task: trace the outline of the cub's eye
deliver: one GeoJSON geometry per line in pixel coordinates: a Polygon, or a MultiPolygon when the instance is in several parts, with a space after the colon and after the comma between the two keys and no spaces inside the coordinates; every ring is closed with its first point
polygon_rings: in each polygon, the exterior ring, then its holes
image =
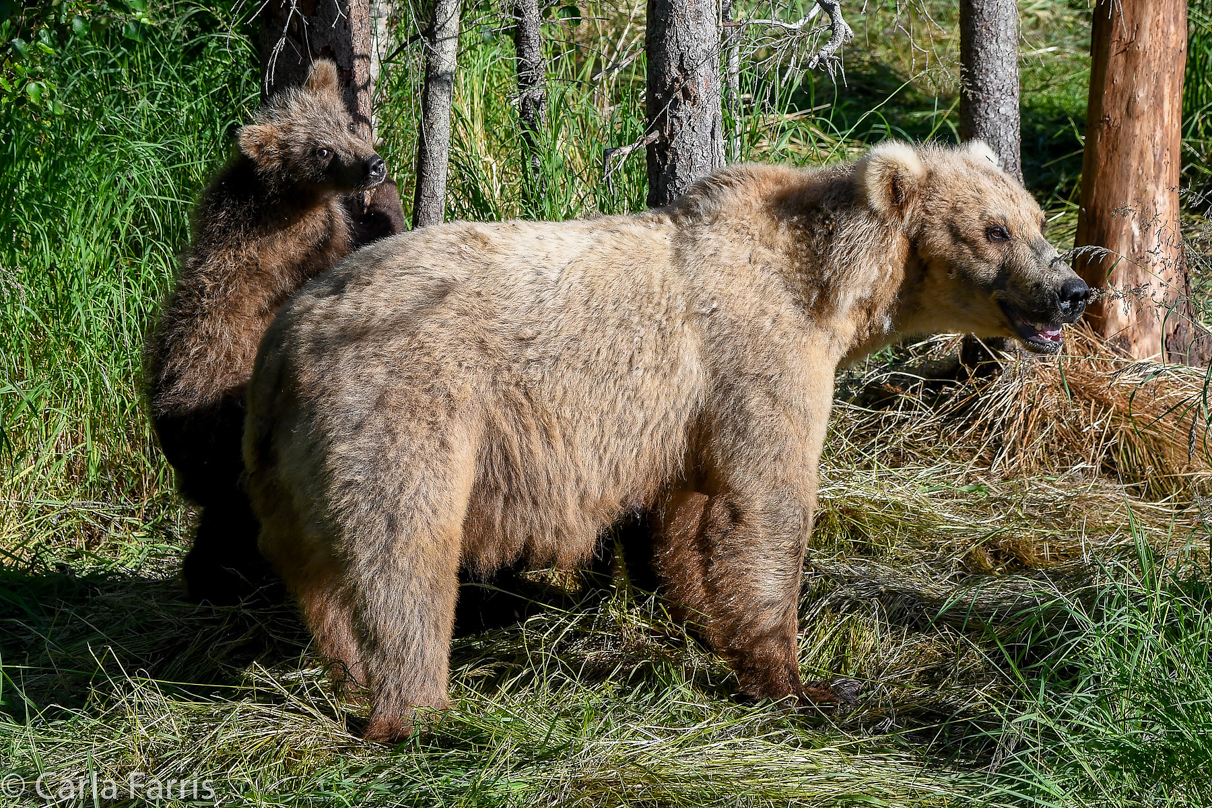
{"type": "Polygon", "coordinates": [[[1007,241],[1011,238],[1008,231],[1003,225],[992,225],[987,228],[985,233],[988,240],[992,242],[1001,241],[1007,241]]]}
{"type": "Polygon", "coordinates": [[[352,134],[356,134],[356,128],[355,123],[351,122],[348,125],[348,131],[352,134]]]}
{"type": "Polygon", "coordinates": [[[317,150],[317,155],[321,160],[325,160],[329,158],[332,153],[330,149],[325,148],[321,148],[317,150]]]}

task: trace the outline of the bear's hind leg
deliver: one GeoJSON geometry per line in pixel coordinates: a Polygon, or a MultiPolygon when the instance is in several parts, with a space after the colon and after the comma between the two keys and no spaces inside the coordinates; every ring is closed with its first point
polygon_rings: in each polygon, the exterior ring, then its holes
{"type": "Polygon", "coordinates": [[[278,507],[262,531],[258,546],[280,575],[287,588],[298,603],[303,618],[314,639],[317,652],[327,665],[336,689],[347,697],[354,698],[358,686],[366,686],[353,626],[353,611],[344,578],[344,566],[319,537],[305,533],[297,524],[297,520],[282,507],[278,507]]]}
{"type": "Polygon", "coordinates": [[[447,685],[450,649],[458,590],[462,532],[474,473],[473,457],[468,453],[438,458],[423,452],[414,456],[427,458],[408,465],[407,478],[391,490],[361,491],[356,511],[345,514],[343,553],[347,561],[347,582],[352,599],[357,637],[371,692],[372,709],[364,735],[369,741],[390,742],[406,737],[412,731],[417,707],[441,710],[448,706],[447,685]]]}

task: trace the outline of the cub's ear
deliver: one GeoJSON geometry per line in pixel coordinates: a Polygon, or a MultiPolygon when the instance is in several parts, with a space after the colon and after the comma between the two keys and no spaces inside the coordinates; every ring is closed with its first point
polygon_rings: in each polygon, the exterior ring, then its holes
{"type": "Polygon", "coordinates": [[[925,166],[916,151],[907,144],[897,141],[889,141],[873,147],[858,165],[860,186],[865,194],[869,205],[876,213],[887,220],[903,223],[919,200],[926,174],[925,166]]]}
{"type": "Polygon", "coordinates": [[[994,151],[983,141],[978,139],[974,139],[966,142],[960,149],[979,161],[987,161],[997,168],[1002,168],[1001,161],[994,151]]]}
{"type": "Polygon", "coordinates": [[[272,124],[250,124],[243,127],[239,130],[238,137],[239,148],[242,153],[261,166],[267,166],[276,162],[279,151],[279,138],[280,132],[277,127],[272,124]]]}
{"type": "Polygon", "coordinates": [[[331,60],[322,59],[312,63],[305,85],[306,90],[313,93],[326,92],[337,92],[339,80],[336,66],[331,60]]]}

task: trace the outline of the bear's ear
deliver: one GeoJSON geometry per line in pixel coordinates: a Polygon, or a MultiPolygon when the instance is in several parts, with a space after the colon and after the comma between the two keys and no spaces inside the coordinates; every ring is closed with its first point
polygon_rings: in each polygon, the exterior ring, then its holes
{"type": "Polygon", "coordinates": [[[279,150],[278,138],[280,133],[277,127],[272,124],[247,124],[239,130],[238,139],[240,151],[260,165],[265,166],[275,161],[279,150]]]}
{"type": "Polygon", "coordinates": [[[890,140],[871,149],[858,165],[860,185],[872,210],[885,219],[897,222],[904,222],[920,196],[926,173],[925,166],[916,151],[906,143],[890,140]]]}
{"type": "Polygon", "coordinates": [[[328,92],[337,92],[339,80],[336,66],[331,60],[321,59],[312,64],[305,84],[306,90],[313,93],[328,92]]]}
{"type": "Polygon", "coordinates": [[[987,161],[997,168],[1002,169],[1001,161],[994,151],[983,141],[978,139],[974,139],[966,142],[961,148],[968,154],[979,161],[987,161]]]}

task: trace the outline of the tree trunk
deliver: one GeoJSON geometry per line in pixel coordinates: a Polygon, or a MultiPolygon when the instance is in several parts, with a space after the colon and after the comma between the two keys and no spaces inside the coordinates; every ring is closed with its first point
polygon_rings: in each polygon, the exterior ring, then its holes
{"type": "Polygon", "coordinates": [[[525,192],[527,200],[532,203],[543,198],[544,192],[541,170],[540,134],[546,123],[546,86],[540,11],[537,0],[512,0],[511,11],[514,23],[513,32],[517,62],[518,105],[522,135],[526,152],[526,179],[525,192]]]}
{"type": "Polygon", "coordinates": [[[1019,16],[1015,0],[960,0],[961,93],[960,132],[962,140],[981,139],[998,155],[1005,170],[1022,181],[1020,130],[1020,92],[1018,58],[1019,16]]]}
{"type": "MultiPolygon", "coordinates": [[[[359,134],[372,144],[377,141],[377,124],[374,112],[374,93],[380,70],[380,51],[388,45],[386,23],[392,9],[392,0],[268,0],[261,12],[260,41],[262,103],[284,88],[302,85],[313,61],[323,58],[331,59],[337,66],[342,92],[359,134]]],[[[375,190],[349,197],[349,208],[354,217],[358,243],[362,244],[403,230],[403,213],[395,182],[389,180],[375,190]]]]}
{"type": "MultiPolygon", "coordinates": [[[[269,0],[262,12],[260,36],[261,66],[261,97],[263,103],[282,88],[302,85],[312,62],[325,57],[336,63],[345,100],[362,135],[372,142],[375,134],[372,98],[379,71],[379,55],[373,35],[375,28],[370,0],[302,0],[269,0]]],[[[389,6],[379,0],[380,11],[389,6]]]]}
{"type": "MultiPolygon", "coordinates": [[[[960,132],[962,140],[981,139],[997,154],[1004,169],[1022,182],[1020,131],[1020,91],[1018,57],[1019,17],[1015,0],[960,0],[960,25],[961,81],[960,132]]],[[[1000,368],[988,350],[1012,352],[1017,351],[1017,342],[1007,338],[988,338],[981,341],[969,334],[961,347],[961,362],[972,375],[986,375],[1000,368]]]]}
{"type": "MultiPolygon", "coordinates": [[[[742,144],[742,103],[740,95],[740,45],[743,32],[743,27],[725,27],[723,47],[725,60],[724,77],[726,105],[731,119],[731,128],[728,132],[727,160],[731,163],[739,162],[741,158],[742,144]]],[[[724,24],[735,22],[734,13],[734,0],[722,0],[721,19],[724,24]]]]}
{"type": "Polygon", "coordinates": [[[659,135],[647,148],[649,188],[647,201],[651,207],[665,205],[686,191],[693,182],[724,164],[721,101],[719,10],[715,0],[648,0],[646,40],[647,66],[647,115],[650,130],[659,135]]]}
{"type": "Polygon", "coordinates": [[[1096,331],[1135,358],[1189,360],[1193,328],[1179,226],[1179,177],[1181,165],[1181,108],[1187,36],[1187,17],[1185,0],[1100,0],[1095,7],[1092,40],[1092,66],[1076,246],[1098,248],[1079,252],[1074,267],[1092,288],[1111,287],[1112,294],[1089,305],[1086,315],[1096,331]]]}
{"type": "Polygon", "coordinates": [[[433,14],[431,26],[425,39],[426,66],[418,143],[413,226],[418,227],[440,224],[444,219],[451,130],[451,117],[462,5],[461,0],[433,0],[433,14]]]}

